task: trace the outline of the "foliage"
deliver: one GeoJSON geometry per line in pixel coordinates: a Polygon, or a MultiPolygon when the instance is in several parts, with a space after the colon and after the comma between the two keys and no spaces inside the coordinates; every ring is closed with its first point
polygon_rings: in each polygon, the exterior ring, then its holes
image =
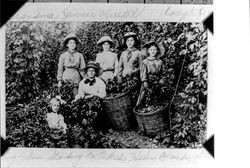
{"type": "Polygon", "coordinates": [[[10,22],[7,24],[6,35],[6,98],[7,104],[27,102],[39,94],[40,89],[46,89],[50,86],[56,81],[58,56],[62,52],[62,48],[60,44],[65,36],[70,31],[70,27],[68,23],[63,22],[10,22]]]}
{"type": "Polygon", "coordinates": [[[23,107],[17,107],[7,108],[6,123],[7,129],[7,140],[11,146],[22,147],[61,147],[59,148],[78,147],[89,148],[96,147],[101,148],[116,147],[120,144],[113,142],[103,135],[103,134],[97,126],[96,122],[101,112],[102,112],[100,98],[94,97],[88,100],[81,99],[74,103],[70,104],[62,104],[58,112],[64,116],[64,120],[67,125],[68,129],[67,134],[62,135],[57,139],[53,138],[52,134],[53,132],[48,126],[46,119],[46,114],[51,111],[48,105],[49,100],[56,93],[49,92],[52,94],[48,96],[48,92],[46,92],[39,97],[37,97],[31,102],[27,105],[23,107]]]}
{"type": "Polygon", "coordinates": [[[132,103],[135,104],[136,101],[138,97],[138,93],[140,88],[140,83],[138,76],[140,75],[137,73],[130,76],[128,76],[123,79],[122,83],[118,83],[116,79],[108,81],[106,85],[107,96],[108,98],[112,97],[116,97],[129,91],[131,92],[132,103]]]}
{"type": "MultiPolygon", "coordinates": [[[[9,143],[11,146],[20,147],[55,147],[53,140],[49,135],[50,131],[50,130],[47,124],[46,118],[46,114],[48,110],[47,102],[43,101],[45,100],[40,99],[39,101],[33,102],[28,105],[24,107],[15,108],[6,110],[6,115],[7,139],[9,143]]],[[[66,147],[65,145],[66,141],[65,140],[61,140],[61,146],[59,147],[66,147]]]]}
{"type": "Polygon", "coordinates": [[[185,41],[181,44],[186,46],[181,50],[179,54],[184,56],[183,61],[185,61],[182,77],[179,88],[178,101],[175,101],[174,110],[175,113],[172,113],[173,121],[173,125],[172,132],[170,136],[172,141],[175,146],[180,147],[185,147],[189,146],[195,142],[200,144],[204,142],[206,138],[206,125],[207,103],[207,35],[202,26],[203,25],[199,25],[191,24],[186,27],[186,32],[184,37],[185,41]]]}

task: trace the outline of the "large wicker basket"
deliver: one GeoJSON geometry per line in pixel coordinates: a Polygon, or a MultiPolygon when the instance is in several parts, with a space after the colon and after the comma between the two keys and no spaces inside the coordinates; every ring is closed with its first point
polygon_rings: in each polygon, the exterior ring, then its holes
{"type": "Polygon", "coordinates": [[[127,92],[116,97],[108,98],[104,98],[103,101],[103,105],[106,112],[114,128],[114,129],[121,130],[129,130],[133,128],[136,124],[135,116],[134,115],[132,109],[131,97],[131,93],[132,92],[128,91],[127,92]]]}
{"type": "Polygon", "coordinates": [[[145,133],[146,135],[151,136],[155,136],[160,132],[164,131],[167,127],[169,123],[168,114],[168,109],[167,111],[168,104],[166,103],[164,103],[164,108],[158,110],[150,113],[139,113],[138,110],[139,107],[135,107],[133,110],[135,114],[138,124],[139,130],[145,133]]]}

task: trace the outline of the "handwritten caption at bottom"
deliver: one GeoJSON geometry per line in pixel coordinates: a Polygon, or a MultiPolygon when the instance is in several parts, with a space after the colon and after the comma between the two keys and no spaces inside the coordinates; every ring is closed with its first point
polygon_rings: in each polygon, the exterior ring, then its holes
{"type": "Polygon", "coordinates": [[[207,158],[207,154],[205,150],[198,149],[196,150],[183,149],[179,150],[180,149],[172,150],[151,150],[147,149],[135,150],[123,150],[95,149],[91,150],[87,149],[75,150],[76,149],[71,150],[51,149],[35,149],[29,149],[26,151],[21,149],[21,152],[11,152],[2,158],[4,163],[8,163],[12,165],[21,161],[24,162],[46,163],[55,162],[66,162],[76,168],[77,167],[86,161],[91,162],[97,162],[102,161],[107,162],[129,162],[152,161],[156,161],[161,162],[175,160],[186,161],[190,160],[207,158]]]}

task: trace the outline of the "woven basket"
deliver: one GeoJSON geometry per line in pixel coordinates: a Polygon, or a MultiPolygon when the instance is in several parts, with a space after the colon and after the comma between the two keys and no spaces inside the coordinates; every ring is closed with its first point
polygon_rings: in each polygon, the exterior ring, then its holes
{"type": "Polygon", "coordinates": [[[135,117],[132,110],[131,96],[131,92],[129,91],[127,91],[127,92],[118,96],[110,98],[104,98],[102,102],[105,110],[114,128],[114,129],[121,130],[129,130],[133,128],[135,126],[136,122],[135,117]]]}
{"type": "Polygon", "coordinates": [[[158,110],[150,113],[140,113],[136,110],[140,107],[135,107],[133,110],[135,114],[138,124],[139,130],[145,133],[146,135],[151,136],[156,136],[157,134],[157,133],[161,132],[166,129],[169,121],[168,118],[168,109],[167,111],[168,104],[166,103],[164,103],[164,108],[158,110]]]}

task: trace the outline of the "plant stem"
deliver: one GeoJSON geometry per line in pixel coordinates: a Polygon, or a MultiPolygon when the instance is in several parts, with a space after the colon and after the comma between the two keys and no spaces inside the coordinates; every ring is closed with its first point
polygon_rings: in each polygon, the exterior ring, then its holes
{"type": "MultiPolygon", "coordinates": [[[[170,132],[172,132],[171,116],[171,107],[173,103],[173,101],[175,97],[175,96],[177,93],[178,88],[181,76],[183,71],[185,60],[187,53],[185,53],[182,64],[180,73],[178,79],[176,86],[175,91],[172,98],[170,103],[169,106],[169,112],[168,110],[169,118],[169,124],[170,132]]],[[[187,52],[187,43],[184,45],[186,45],[185,48],[187,52]]]]}

